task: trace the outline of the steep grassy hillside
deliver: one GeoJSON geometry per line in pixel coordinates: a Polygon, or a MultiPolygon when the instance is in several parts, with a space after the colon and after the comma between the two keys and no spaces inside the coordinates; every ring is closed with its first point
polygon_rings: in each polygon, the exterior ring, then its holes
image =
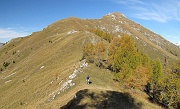
{"type": "MultiPolygon", "coordinates": [[[[41,39],[39,35],[37,35],[42,33],[35,33],[35,36],[34,36],[12,40],[11,42],[4,46],[4,50],[6,50],[5,47],[8,47],[8,53],[5,51],[0,55],[3,55],[3,61],[10,62],[9,66],[1,72],[0,86],[1,90],[0,91],[1,101],[0,103],[1,109],[12,109],[16,108],[29,109],[35,108],[42,109],[50,108],[57,109],[65,105],[70,100],[74,97],[76,92],[80,90],[87,89],[91,89],[96,96],[101,98],[97,100],[101,100],[102,93],[105,94],[102,100],[106,98],[106,92],[108,97],[112,90],[112,96],[116,96],[117,94],[126,98],[125,94],[119,90],[119,86],[118,83],[114,82],[112,73],[105,69],[100,69],[95,66],[90,64],[86,67],[81,67],[84,63],[84,61],[80,61],[82,57],[82,52],[83,44],[90,40],[92,34],[98,41],[98,37],[91,33],[86,34],[80,31],[70,34],[64,33],[58,37],[52,38],[49,43],[50,38],[41,39]],[[86,84],[85,77],[90,74],[92,84],[88,85],[86,84]],[[73,78],[68,77],[73,75],[76,70],[78,70],[77,77],[73,78]],[[28,43],[30,43],[30,40],[34,40],[34,44],[28,46],[24,46],[28,43]],[[12,63],[11,60],[15,60],[15,63],[12,63]],[[37,37],[39,42],[35,41],[37,37]],[[63,85],[68,84],[67,87],[63,85]],[[73,80],[71,82],[68,80],[73,80]],[[37,44],[41,43],[42,45],[37,44]],[[13,51],[17,51],[16,53],[13,51]]],[[[132,95],[127,95],[135,101],[125,101],[128,105],[129,103],[133,106],[132,102],[137,102],[146,108],[149,107],[157,107],[146,100],[143,96],[135,100],[132,95]]],[[[116,98],[122,100],[121,96],[120,98],[116,98]]],[[[140,96],[141,94],[137,95],[140,96]]]]}
{"type": "MultiPolygon", "coordinates": [[[[130,34],[136,42],[138,48],[151,57],[164,59],[165,55],[171,60],[177,60],[180,56],[180,49],[175,47],[174,45],[166,41],[162,37],[156,36],[148,30],[143,28],[139,30],[132,29],[132,25],[139,25],[127,19],[121,13],[115,13],[104,16],[102,19],[89,20],[89,19],[84,20],[77,18],[69,18],[58,21],[48,26],[41,31],[35,32],[28,36],[14,39],[3,46],[0,47],[0,109],[33,109],[37,108],[42,109],[57,109],[63,106],[64,107],[73,106],[74,102],[79,105],[85,105],[84,103],[92,104],[94,102],[92,97],[98,97],[97,102],[100,103],[107,103],[106,97],[111,97],[118,96],[117,100],[123,101],[122,96],[126,99],[123,103],[139,108],[139,106],[144,109],[161,108],[147,101],[147,95],[141,91],[127,96],[126,93],[119,89],[119,84],[113,81],[113,74],[108,70],[104,69],[100,69],[93,65],[89,64],[84,60],[82,60],[84,47],[87,42],[95,43],[102,39],[94,33],[89,30],[94,29],[98,29],[109,33],[114,37],[119,37],[123,34],[130,34]],[[159,45],[146,36],[140,33],[145,30],[146,33],[162,42],[162,40],[167,42],[159,45]],[[86,75],[90,75],[92,84],[87,85],[85,79],[86,75]],[[82,97],[80,100],[78,97],[78,102],[73,99],[76,93],[82,97]]],[[[99,108],[96,106],[99,105],[101,108],[105,104],[97,104],[97,105],[90,105],[94,108],[99,108]]],[[[111,100],[116,104],[113,99],[109,98],[111,100]]],[[[119,106],[124,105],[121,102],[119,106]]],[[[86,108],[90,108],[88,104],[86,108]]],[[[137,28],[142,26],[138,26],[137,28]]]]}
{"type": "Polygon", "coordinates": [[[79,61],[82,57],[82,51],[83,45],[88,39],[89,41],[89,36],[83,32],[79,31],[73,34],[63,33],[55,37],[51,36],[47,37],[44,37],[43,32],[34,33],[34,34],[28,37],[24,38],[15,39],[6,45],[1,49],[1,57],[0,61],[1,65],[0,82],[1,86],[0,87],[1,105],[0,103],[1,108],[18,108],[22,105],[30,105],[36,103],[44,98],[48,99],[49,95],[57,86],[55,85],[51,85],[51,81],[55,80],[57,74],[59,80],[65,80],[72,71],[70,71],[73,67],[75,63],[79,61]],[[10,64],[4,68],[3,62],[10,64]]]}

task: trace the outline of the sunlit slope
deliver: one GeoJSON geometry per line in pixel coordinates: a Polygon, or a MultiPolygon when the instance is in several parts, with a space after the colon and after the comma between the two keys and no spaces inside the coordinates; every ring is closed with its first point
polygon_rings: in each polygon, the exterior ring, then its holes
{"type": "MultiPolygon", "coordinates": [[[[127,34],[131,36],[134,40],[137,46],[143,53],[148,54],[151,58],[155,59],[159,58],[162,60],[166,57],[168,57],[168,60],[177,60],[180,56],[180,49],[171,43],[167,41],[158,35],[146,29],[132,21],[128,19],[119,13],[112,13],[114,14],[109,14],[100,19],[89,19],[69,18],[57,21],[38,32],[35,32],[28,36],[14,39],[9,42],[3,46],[0,47],[0,109],[19,108],[30,108],[28,109],[37,108],[53,108],[53,106],[59,108],[67,103],[71,100],[75,93],[81,90],[89,88],[84,82],[84,78],[88,73],[92,73],[94,77],[93,83],[90,88],[92,89],[100,88],[97,92],[101,91],[110,90],[118,90],[116,84],[114,82],[112,77],[113,75],[109,73],[102,75],[96,73],[103,72],[108,72],[108,71],[100,69],[95,66],[89,66],[85,68],[81,76],[75,78],[75,83],[77,83],[73,88],[68,90],[52,101],[51,95],[55,91],[66,81],[76,68],[82,60],[83,54],[83,49],[85,44],[89,42],[94,43],[101,40],[107,42],[92,32],[90,30],[99,30],[110,33],[114,37],[119,37],[123,34],[127,34]],[[61,97],[62,95],[64,98],[68,97],[65,102],[61,97]]],[[[147,100],[146,103],[150,103],[147,100]]]]}
{"type": "Polygon", "coordinates": [[[67,78],[72,71],[69,70],[73,68],[75,63],[81,60],[83,52],[83,45],[89,40],[90,34],[82,31],[78,31],[74,32],[76,30],[71,30],[55,36],[44,37],[41,32],[32,35],[28,37],[23,38],[15,39],[10,42],[1,49],[1,63],[6,62],[11,63],[7,67],[2,70],[0,74],[0,80],[1,88],[0,92],[1,100],[0,104],[1,108],[18,108],[22,105],[29,105],[34,103],[43,99],[48,100],[49,95],[55,87],[50,85],[51,81],[55,80],[57,74],[59,79],[63,79],[67,78]]]}

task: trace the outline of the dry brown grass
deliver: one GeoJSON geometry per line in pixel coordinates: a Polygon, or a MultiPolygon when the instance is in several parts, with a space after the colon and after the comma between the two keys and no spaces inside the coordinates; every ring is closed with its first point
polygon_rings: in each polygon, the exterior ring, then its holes
{"type": "MultiPolygon", "coordinates": [[[[100,24],[100,26],[104,26],[110,30],[112,26],[106,24],[111,24],[112,22],[106,19],[96,20],[83,20],[75,18],[68,18],[54,23],[41,31],[34,33],[28,37],[20,38],[15,39],[0,48],[0,68],[3,68],[3,71],[0,71],[0,108],[3,109],[50,109],[57,109],[63,106],[71,100],[78,91],[85,89],[91,89],[84,93],[85,101],[92,103],[94,103],[91,98],[88,98],[89,94],[94,93],[94,96],[101,98],[97,100],[106,100],[105,99],[106,97],[101,94],[105,93],[109,97],[116,95],[124,96],[124,93],[119,89],[119,85],[113,81],[113,74],[109,71],[105,69],[100,69],[93,65],[91,65],[84,69],[84,73],[82,73],[77,77],[73,80],[76,84],[75,86],[70,88],[66,91],[56,96],[53,101],[49,101],[49,95],[59,88],[60,88],[62,84],[58,84],[63,80],[64,82],[68,77],[74,70],[74,65],[80,61],[82,57],[83,53],[82,49],[83,49],[85,43],[91,41],[89,40],[93,37],[99,41],[99,37],[92,33],[85,31],[91,28],[98,29],[100,24]],[[91,78],[92,84],[88,86],[85,81],[86,74],[89,74],[91,78]],[[4,62],[10,62],[10,65],[6,69],[2,66],[4,62]],[[68,32],[73,30],[78,31],[72,34],[67,34],[68,32]],[[54,74],[58,74],[58,79],[54,76],[54,74]]],[[[147,101],[146,97],[142,96],[138,93],[137,97],[132,95],[130,98],[134,100],[134,102],[130,102],[131,104],[136,105],[140,102],[142,108],[157,108],[157,106],[147,101]],[[148,104],[148,107],[145,105],[148,104]]],[[[163,53],[167,55],[171,58],[170,54],[159,50],[157,54],[162,54],[163,53]]],[[[116,35],[120,33],[114,34],[116,35]]],[[[100,101],[97,103],[101,103],[100,101]]],[[[80,104],[83,102],[79,102],[80,104]]]]}

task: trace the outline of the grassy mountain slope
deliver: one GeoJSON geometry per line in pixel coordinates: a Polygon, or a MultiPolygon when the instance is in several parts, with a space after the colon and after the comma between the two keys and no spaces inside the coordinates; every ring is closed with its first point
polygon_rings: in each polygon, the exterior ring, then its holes
{"type": "Polygon", "coordinates": [[[155,59],[160,58],[162,61],[164,57],[168,57],[171,61],[172,59],[174,60],[178,59],[180,56],[180,50],[178,47],[166,40],[164,38],[157,34],[145,28],[139,24],[136,23],[126,18],[126,17],[119,13],[110,13],[112,14],[108,14],[101,19],[94,23],[98,24],[99,25],[95,27],[108,32],[109,32],[115,36],[121,36],[121,34],[127,34],[131,36],[134,40],[135,41],[138,48],[139,49],[146,54],[148,54],[151,58],[155,59]]]}
{"type": "MultiPolygon", "coordinates": [[[[69,18],[58,21],[52,24],[45,28],[41,31],[35,32],[29,36],[21,38],[17,38],[12,40],[0,48],[0,102],[0,109],[19,108],[26,109],[39,108],[39,109],[46,108],[59,108],[66,105],[74,96],[77,91],[85,89],[90,89],[84,94],[88,96],[90,94],[95,93],[97,97],[101,98],[103,93],[106,94],[110,93],[114,97],[113,93],[124,96],[124,92],[120,91],[118,84],[113,81],[113,76],[108,70],[104,69],[100,69],[92,65],[88,65],[87,67],[81,67],[83,63],[82,59],[83,53],[83,49],[84,45],[88,42],[97,42],[101,38],[88,30],[93,29],[99,29],[108,32],[113,36],[117,37],[117,36],[125,33],[131,35],[139,48],[153,58],[157,58],[158,57],[163,59],[163,56],[167,56],[173,60],[179,58],[180,54],[178,54],[180,50],[176,48],[172,44],[165,41],[167,44],[163,45],[165,46],[158,45],[154,42],[150,40],[138,31],[133,30],[131,25],[138,25],[127,19],[119,13],[115,13],[103,17],[102,19],[98,19],[92,20],[88,19],[84,20],[77,18],[69,18]],[[88,86],[85,81],[86,74],[89,74],[91,78],[92,84],[88,86]],[[78,71],[77,76],[73,79],[69,77],[77,70],[78,71]],[[66,86],[64,85],[69,84],[66,86]]],[[[161,108],[151,103],[146,99],[146,95],[140,91],[139,93],[130,95],[130,98],[134,99],[135,104],[140,103],[142,108],[146,109],[149,108],[161,108]],[[141,94],[144,94],[142,97],[141,94]]],[[[165,40],[161,38],[163,37],[156,36],[160,39],[165,40]]],[[[86,101],[92,103],[94,101],[86,101]]],[[[150,31],[145,29],[148,33],[150,31]]],[[[85,98],[85,102],[88,98],[85,98]]],[[[106,98],[102,98],[103,101],[106,98]]]]}
{"type": "Polygon", "coordinates": [[[16,43],[17,39],[4,46],[4,50],[9,46],[14,45],[13,47],[9,48],[7,55],[6,51],[2,51],[2,55],[1,63],[5,62],[9,62],[11,64],[1,72],[1,87],[0,85],[1,91],[1,108],[18,107],[20,103],[24,103],[24,102],[32,104],[37,100],[42,99],[42,97],[47,96],[55,87],[51,88],[49,85],[53,79],[55,79],[54,75],[57,73],[60,79],[65,79],[71,72],[68,70],[73,67],[74,63],[80,60],[82,56],[83,41],[85,42],[88,35],[84,36],[84,32],[77,32],[72,35],[65,33],[56,37],[50,39],[54,39],[52,44],[49,42],[49,38],[39,38],[42,37],[41,33],[36,33],[34,36],[25,38],[19,40],[19,43],[16,43]],[[14,50],[17,52],[13,55],[14,50]],[[14,59],[15,63],[12,62],[14,59]]]}

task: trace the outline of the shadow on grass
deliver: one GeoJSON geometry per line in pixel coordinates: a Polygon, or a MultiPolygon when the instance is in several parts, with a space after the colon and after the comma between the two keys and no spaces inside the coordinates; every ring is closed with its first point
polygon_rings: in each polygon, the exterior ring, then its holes
{"type": "Polygon", "coordinates": [[[84,90],[80,90],[80,91],[76,93],[76,97],[71,100],[65,105],[60,108],[61,109],[87,109],[85,108],[92,109],[90,108],[97,109],[140,109],[142,105],[142,103],[135,103],[134,98],[133,98],[127,93],[122,93],[114,91],[102,91],[96,92],[98,91],[93,91],[86,89],[84,90]]]}

